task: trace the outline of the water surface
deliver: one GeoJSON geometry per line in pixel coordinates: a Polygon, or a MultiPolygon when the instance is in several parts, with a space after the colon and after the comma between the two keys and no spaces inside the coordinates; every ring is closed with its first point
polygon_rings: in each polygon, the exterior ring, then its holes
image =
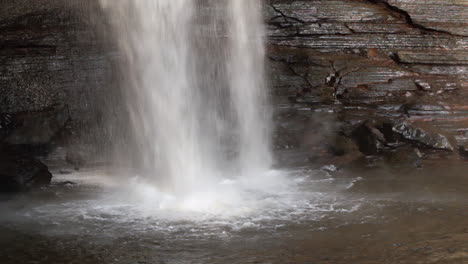
{"type": "Polygon", "coordinates": [[[0,219],[0,258],[3,263],[398,263],[463,263],[468,255],[468,212],[467,199],[468,181],[463,172],[467,164],[442,164],[420,170],[412,169],[395,172],[386,168],[329,172],[303,167],[274,171],[256,178],[241,180],[221,179],[218,186],[182,197],[164,195],[137,178],[123,182],[107,176],[105,170],[91,169],[68,175],[58,175],[54,182],[73,181],[75,185],[54,185],[1,204],[2,215],[0,219]]]}

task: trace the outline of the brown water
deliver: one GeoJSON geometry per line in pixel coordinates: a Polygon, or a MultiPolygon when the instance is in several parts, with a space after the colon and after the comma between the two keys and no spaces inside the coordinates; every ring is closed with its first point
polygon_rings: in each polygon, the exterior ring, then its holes
{"type": "Polygon", "coordinates": [[[456,263],[468,263],[468,164],[460,162],[441,162],[425,165],[423,169],[374,167],[329,173],[304,167],[278,171],[267,177],[282,177],[283,188],[260,189],[236,188],[243,198],[229,204],[221,198],[218,208],[162,206],[160,198],[149,195],[138,196],[127,192],[117,180],[103,176],[103,172],[95,169],[69,175],[58,175],[55,181],[74,180],[76,185],[55,185],[1,204],[0,229],[0,263],[205,263],[456,263]],[[147,201],[151,197],[156,200],[147,201]]]}

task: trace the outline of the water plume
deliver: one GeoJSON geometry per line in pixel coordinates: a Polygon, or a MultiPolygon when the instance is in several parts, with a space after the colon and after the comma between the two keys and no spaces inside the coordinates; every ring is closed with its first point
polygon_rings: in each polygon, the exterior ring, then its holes
{"type": "Polygon", "coordinates": [[[100,0],[101,5],[110,18],[124,62],[122,66],[125,108],[128,114],[128,123],[118,128],[127,131],[126,147],[117,150],[126,153],[125,158],[132,161],[139,174],[151,180],[162,191],[180,195],[202,189],[213,182],[217,183],[227,178],[250,177],[267,172],[271,164],[270,141],[270,113],[264,77],[264,31],[261,14],[261,1],[243,0],[203,1],[183,0],[100,0]]]}

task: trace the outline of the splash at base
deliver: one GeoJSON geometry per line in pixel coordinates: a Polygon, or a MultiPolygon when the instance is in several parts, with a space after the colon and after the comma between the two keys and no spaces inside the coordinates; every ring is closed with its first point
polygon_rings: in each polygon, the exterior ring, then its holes
{"type": "Polygon", "coordinates": [[[139,175],[151,180],[156,188],[172,195],[182,196],[210,185],[215,185],[222,179],[228,178],[235,180],[269,172],[271,162],[270,139],[270,112],[264,80],[264,31],[261,13],[261,1],[241,0],[211,1],[177,0],[101,0],[102,6],[110,17],[120,49],[125,58],[122,68],[122,84],[128,121],[111,128],[125,135],[116,141],[117,162],[130,161],[125,166],[134,167],[139,175]]]}

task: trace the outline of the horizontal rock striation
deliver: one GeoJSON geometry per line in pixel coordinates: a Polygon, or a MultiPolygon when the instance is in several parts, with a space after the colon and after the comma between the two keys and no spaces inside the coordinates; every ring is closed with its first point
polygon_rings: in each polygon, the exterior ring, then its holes
{"type": "Polygon", "coordinates": [[[371,119],[388,119],[393,121],[426,122],[445,131],[461,145],[466,144],[468,129],[468,1],[444,1],[430,0],[422,1],[400,0],[269,0],[265,11],[268,29],[268,55],[271,62],[270,73],[276,101],[281,106],[294,106],[307,116],[314,116],[309,112],[332,113],[339,120],[352,125],[371,119]]]}
{"type": "MultiPolygon", "coordinates": [[[[299,148],[329,141],[333,132],[344,146],[334,146],[335,152],[355,148],[343,137],[352,135],[351,131],[368,120],[378,121],[384,119],[393,124],[425,123],[455,139],[453,147],[457,149],[468,144],[468,1],[410,0],[265,0],[265,15],[268,38],[267,55],[269,59],[270,82],[277,111],[276,120],[279,124],[275,140],[279,149],[299,148]]],[[[15,123],[24,116],[60,116],[64,113],[50,114],[51,109],[67,110],[67,125],[60,121],[60,127],[72,128],[70,135],[82,134],[91,146],[98,137],[92,128],[101,126],[107,117],[102,109],[110,108],[105,104],[115,103],[111,98],[119,78],[115,49],[109,41],[113,39],[96,0],[3,0],[0,4],[0,139],[25,143],[16,129],[22,125],[15,123]]],[[[38,122],[50,132],[45,138],[56,139],[56,134],[65,134],[38,122]]]]}
{"type": "Polygon", "coordinates": [[[0,2],[0,115],[10,117],[10,127],[0,125],[0,135],[6,144],[16,144],[37,143],[33,134],[37,133],[36,137],[42,137],[39,143],[48,144],[59,132],[50,121],[50,116],[61,117],[57,128],[64,128],[64,120],[72,134],[84,133],[83,139],[90,145],[95,144],[96,127],[102,124],[102,107],[109,96],[109,88],[112,83],[112,58],[116,55],[107,49],[107,35],[103,18],[98,16],[97,1],[45,0],[30,1],[22,0],[8,0],[0,2]],[[25,116],[32,117],[28,125],[17,121],[25,116]]]}

